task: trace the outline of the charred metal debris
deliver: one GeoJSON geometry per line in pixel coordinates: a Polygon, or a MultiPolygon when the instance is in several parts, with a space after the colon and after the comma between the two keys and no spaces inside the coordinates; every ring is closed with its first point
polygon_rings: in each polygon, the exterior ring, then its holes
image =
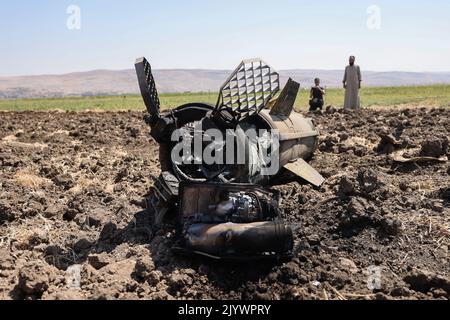
{"type": "Polygon", "coordinates": [[[289,258],[293,249],[293,236],[291,226],[284,221],[279,206],[279,194],[270,188],[272,182],[282,174],[296,175],[318,187],[324,182],[324,178],[305,161],[311,157],[317,146],[319,133],[313,122],[293,110],[300,84],[290,79],[280,93],[280,76],[273,68],[260,59],[243,60],[221,87],[216,105],[193,102],[171,110],[161,110],[156,85],[149,62],[144,58],[138,58],[135,65],[141,93],[149,114],[147,121],[151,128],[151,135],[160,146],[159,159],[162,173],[152,188],[146,204],[155,230],[167,224],[176,225],[178,232],[178,243],[172,250],[182,254],[195,254],[219,260],[227,260],[289,258]],[[204,154],[208,154],[217,161],[206,161],[204,154]],[[219,132],[225,138],[218,138],[219,132]]]}

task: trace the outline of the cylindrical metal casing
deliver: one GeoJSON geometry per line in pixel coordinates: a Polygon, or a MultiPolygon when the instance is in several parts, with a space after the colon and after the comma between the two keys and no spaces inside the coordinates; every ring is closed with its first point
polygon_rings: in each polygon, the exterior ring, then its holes
{"type": "Polygon", "coordinates": [[[310,158],[317,147],[319,132],[316,128],[311,119],[306,118],[296,112],[292,112],[289,117],[282,115],[271,115],[269,110],[262,110],[259,115],[268,125],[273,130],[278,130],[280,137],[280,168],[289,163],[299,158],[306,159],[310,158]]]}
{"type": "Polygon", "coordinates": [[[186,246],[190,249],[216,255],[237,254],[283,253],[290,251],[293,247],[293,237],[291,228],[284,223],[275,221],[267,221],[265,222],[260,222],[244,224],[225,223],[221,224],[196,224],[189,226],[186,232],[186,246]]]}

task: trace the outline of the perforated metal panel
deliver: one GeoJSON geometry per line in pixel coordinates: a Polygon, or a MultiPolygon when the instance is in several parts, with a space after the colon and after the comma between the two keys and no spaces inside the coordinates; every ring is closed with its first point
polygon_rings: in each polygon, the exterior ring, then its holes
{"type": "Polygon", "coordinates": [[[147,60],[143,57],[136,60],[135,67],[139,83],[141,93],[148,111],[151,115],[155,117],[159,117],[160,111],[160,102],[155,82],[152,73],[151,66],[147,60]]]}
{"type": "Polygon", "coordinates": [[[280,89],[280,85],[279,74],[261,59],[252,59],[242,61],[236,69],[225,82],[221,88],[219,98],[215,110],[222,113],[225,112],[231,117],[230,121],[238,122],[252,115],[259,113],[266,105],[269,101],[280,89]]]}

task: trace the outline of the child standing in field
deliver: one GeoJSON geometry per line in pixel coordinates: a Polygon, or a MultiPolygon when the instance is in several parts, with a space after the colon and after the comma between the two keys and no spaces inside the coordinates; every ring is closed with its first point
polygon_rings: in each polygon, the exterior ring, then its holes
{"type": "Polygon", "coordinates": [[[310,107],[310,111],[314,111],[318,109],[322,110],[322,109],[324,105],[324,96],[326,93],[324,88],[320,86],[320,80],[321,79],[317,78],[313,81],[315,82],[315,86],[312,87],[310,93],[310,102],[309,100],[310,107]]]}

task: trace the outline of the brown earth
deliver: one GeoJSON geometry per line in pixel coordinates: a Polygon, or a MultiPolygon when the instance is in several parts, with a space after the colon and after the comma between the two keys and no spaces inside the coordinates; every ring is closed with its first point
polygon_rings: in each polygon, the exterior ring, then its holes
{"type": "Polygon", "coordinates": [[[436,161],[397,163],[387,153],[405,150],[405,159],[417,156],[449,156],[450,109],[415,108],[400,110],[364,110],[358,113],[334,112],[313,115],[322,132],[320,147],[311,163],[328,179],[320,191],[297,180],[275,187],[282,192],[285,217],[293,223],[296,249],[293,260],[287,263],[228,265],[172,256],[173,231],[169,230],[153,235],[143,208],[143,199],[158,174],[158,147],[149,137],[141,112],[103,113],[33,113],[0,113],[0,299],[343,299],[448,299],[450,295],[449,253],[450,235],[450,163],[436,161]],[[375,290],[368,289],[368,282],[380,284],[375,290]],[[380,282],[371,280],[378,271],[380,282]]]}

